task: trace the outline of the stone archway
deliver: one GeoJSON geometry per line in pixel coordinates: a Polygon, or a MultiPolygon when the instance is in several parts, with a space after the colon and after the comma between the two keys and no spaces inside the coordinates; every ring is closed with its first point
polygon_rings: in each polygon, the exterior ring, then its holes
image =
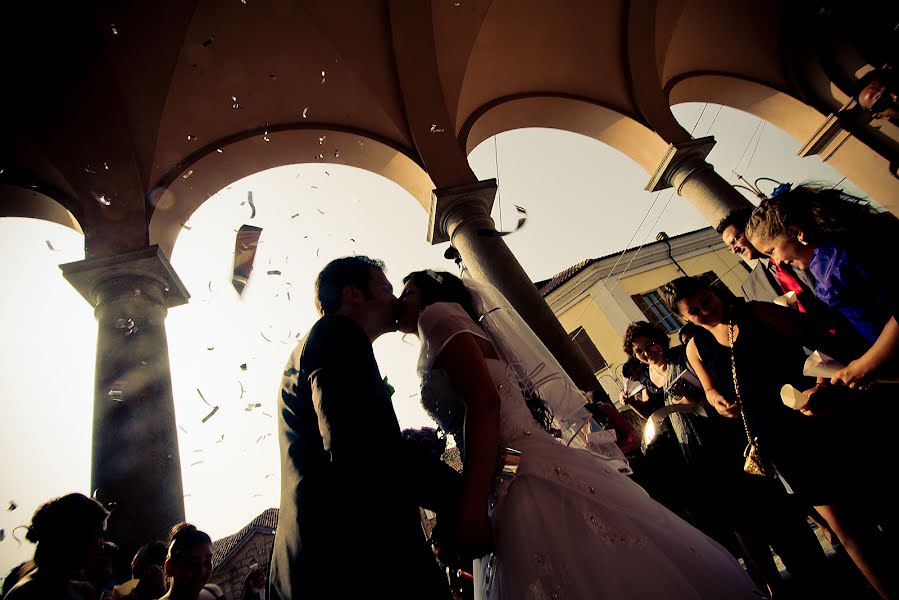
{"type": "Polygon", "coordinates": [[[181,226],[205,200],[234,181],[258,172],[283,165],[322,162],[345,164],[378,174],[398,184],[415,198],[424,210],[428,210],[433,184],[430,177],[421,166],[401,150],[380,139],[360,132],[315,127],[293,128],[271,127],[242,136],[235,140],[222,140],[221,145],[211,144],[163,178],[148,198],[151,212],[149,227],[150,243],[159,245],[166,255],[170,255],[181,226]]]}
{"type": "Polygon", "coordinates": [[[892,212],[899,213],[899,181],[890,175],[888,162],[853,136],[846,135],[829,139],[826,129],[827,119],[816,110],[786,93],[766,84],[723,73],[688,73],[667,82],[666,93],[672,105],[687,102],[714,102],[744,111],[772,123],[804,144],[803,153],[820,155],[822,159],[852,180],[867,193],[892,212]]]}

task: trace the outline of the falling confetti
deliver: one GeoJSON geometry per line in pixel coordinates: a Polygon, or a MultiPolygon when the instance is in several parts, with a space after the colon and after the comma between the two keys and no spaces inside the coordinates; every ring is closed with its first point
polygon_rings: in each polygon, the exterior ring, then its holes
{"type": "Polygon", "coordinates": [[[263,137],[263,138],[265,142],[269,142],[271,141],[269,137],[268,136],[268,131],[265,131],[263,137]]]}
{"type": "Polygon", "coordinates": [[[110,206],[112,202],[111,201],[111,200],[106,198],[105,194],[101,194],[98,198],[98,202],[99,202],[105,206],[110,206]]]}
{"type": "Polygon", "coordinates": [[[89,174],[96,174],[96,171],[92,169],[89,166],[84,168],[85,172],[89,174]]]}
{"type": "Polygon", "coordinates": [[[115,24],[111,24],[111,30],[113,34],[114,35],[118,35],[118,31],[116,26],[115,24]]]}
{"type": "Polygon", "coordinates": [[[130,318],[120,318],[116,320],[115,328],[123,330],[126,337],[130,336],[135,333],[140,329],[135,326],[134,320],[130,318]]]}
{"type": "Polygon", "coordinates": [[[245,409],[245,412],[250,412],[255,408],[261,408],[261,403],[256,402],[258,403],[249,403],[245,409]]]}
{"type": "Polygon", "coordinates": [[[261,415],[262,414],[267,417],[272,418],[272,415],[266,412],[262,411],[261,415]]]}
{"type": "Polygon", "coordinates": [[[316,208],[317,212],[318,212],[323,215],[326,214],[325,212],[318,208],[316,208]]]}
{"type": "Polygon", "coordinates": [[[183,433],[188,434],[188,432],[183,426],[179,425],[179,428],[183,433]]]}
{"type": "Polygon", "coordinates": [[[282,272],[279,270],[269,270],[268,272],[267,270],[267,275],[282,275],[282,272]]]}
{"type": "Polygon", "coordinates": [[[205,398],[203,394],[199,388],[195,388],[199,396],[204,403],[208,406],[212,407],[212,406],[205,398]]]}
{"type": "Polygon", "coordinates": [[[267,337],[266,336],[264,332],[260,332],[260,334],[263,339],[268,342],[272,342],[272,340],[267,337]]]}
{"type": "Polygon", "coordinates": [[[334,156],[335,158],[339,158],[340,154],[339,155],[339,150],[335,150],[334,152],[334,156]]]}
{"type": "Polygon", "coordinates": [[[324,154],[322,153],[320,153],[315,156],[316,161],[317,160],[323,160],[324,158],[324,154]]]}
{"type": "Polygon", "coordinates": [[[326,138],[326,136],[321,136],[318,138],[320,146],[321,145],[323,145],[323,143],[326,138]]]}
{"type": "Polygon", "coordinates": [[[197,140],[197,136],[190,134],[187,135],[187,140],[190,141],[195,141],[197,140]]]}
{"type": "Polygon", "coordinates": [[[212,45],[215,39],[215,35],[213,34],[206,40],[202,43],[203,47],[207,48],[212,45]]]}
{"type": "Polygon", "coordinates": [[[209,414],[208,414],[203,418],[201,422],[205,423],[219,410],[219,406],[214,406],[209,414]]]}
{"type": "Polygon", "coordinates": [[[246,371],[248,368],[247,363],[243,363],[240,365],[240,369],[244,371],[246,371]]]}
{"type": "Polygon", "coordinates": [[[436,124],[432,124],[430,128],[430,132],[433,133],[442,133],[446,130],[443,128],[439,128],[436,124]]]}
{"type": "Polygon", "coordinates": [[[55,252],[60,251],[54,248],[54,247],[49,240],[45,240],[47,246],[49,250],[55,252]]]}
{"type": "Polygon", "coordinates": [[[274,477],[276,475],[273,473],[268,473],[270,474],[266,474],[264,478],[266,479],[274,477]]]}
{"type": "Polygon", "coordinates": [[[223,154],[223,150],[221,148],[217,148],[216,151],[216,152],[221,154],[222,152],[223,154]]]}
{"type": "Polygon", "coordinates": [[[107,395],[115,401],[119,402],[123,402],[123,392],[120,390],[111,389],[107,395]]]}
{"type": "Polygon", "coordinates": [[[309,107],[307,106],[308,107],[304,107],[302,114],[302,118],[306,119],[308,115],[309,107]]]}
{"type": "Polygon", "coordinates": [[[275,74],[269,74],[269,78],[272,80],[277,80],[277,75],[275,74]]]}
{"type": "Polygon", "coordinates": [[[326,75],[325,70],[322,70],[321,73],[322,81],[321,79],[321,84],[324,84],[325,82],[325,77],[326,75]]]}
{"type": "Polygon", "coordinates": [[[0,529],[0,542],[4,541],[5,539],[5,531],[4,529],[0,529]]]}
{"type": "Polygon", "coordinates": [[[232,109],[239,109],[240,105],[235,95],[231,97],[232,103],[232,109]]]}
{"type": "Polygon", "coordinates": [[[479,230],[479,235],[486,237],[502,237],[520,230],[524,226],[527,221],[527,211],[523,208],[516,205],[515,208],[518,215],[518,221],[516,227],[509,231],[505,231],[501,232],[496,230],[483,228],[479,230]]]}
{"type": "Polygon", "coordinates": [[[207,349],[208,351],[212,351],[216,348],[213,346],[207,346],[207,349]]]}
{"type": "Polygon", "coordinates": [[[9,501],[9,505],[7,510],[11,512],[11,511],[15,511],[17,509],[17,505],[13,500],[9,501]]]}
{"type": "Polygon", "coordinates": [[[107,162],[103,162],[104,170],[109,170],[109,167],[107,162]]]}
{"type": "Polygon", "coordinates": [[[182,228],[189,231],[193,228],[185,223],[181,223],[182,228]]]}
{"type": "Polygon", "coordinates": [[[220,443],[223,442],[225,435],[223,434],[222,433],[220,437],[217,441],[216,439],[216,443],[220,443]]]}
{"type": "Polygon", "coordinates": [[[250,219],[255,218],[256,214],[256,208],[253,199],[253,191],[248,191],[247,201],[241,203],[241,205],[248,204],[251,209],[251,214],[250,219]]]}
{"type": "Polygon", "coordinates": [[[292,214],[291,219],[293,219],[299,216],[299,213],[297,213],[293,215],[292,214]]]}
{"type": "Polygon", "coordinates": [[[200,461],[196,461],[190,465],[192,467],[203,463],[205,461],[201,460],[198,460],[200,461]]]}
{"type": "Polygon", "coordinates": [[[235,289],[240,295],[247,284],[252,271],[259,238],[262,228],[250,225],[242,225],[236,236],[235,245],[235,255],[234,255],[232,283],[235,289]]]}
{"type": "Polygon", "coordinates": [[[242,399],[244,397],[245,393],[245,389],[242,382],[238,381],[240,388],[241,392],[240,393],[240,399],[242,399]]]}
{"type": "Polygon", "coordinates": [[[189,170],[181,176],[183,177],[181,178],[185,179],[189,178],[193,173],[195,171],[191,170],[189,170]]]}

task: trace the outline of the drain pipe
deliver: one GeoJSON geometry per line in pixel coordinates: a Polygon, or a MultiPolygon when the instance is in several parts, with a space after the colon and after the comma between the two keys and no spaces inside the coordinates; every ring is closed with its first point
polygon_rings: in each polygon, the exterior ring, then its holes
{"type": "Polygon", "coordinates": [[[661,230],[656,237],[656,241],[661,241],[665,243],[667,247],[668,251],[668,256],[669,258],[683,275],[686,276],[688,275],[679,264],[673,257],[671,244],[670,243],[668,234],[661,230]]]}

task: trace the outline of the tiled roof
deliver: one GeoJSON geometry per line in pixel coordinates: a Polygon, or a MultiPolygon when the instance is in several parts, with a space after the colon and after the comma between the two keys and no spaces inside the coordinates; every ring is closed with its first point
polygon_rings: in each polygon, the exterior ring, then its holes
{"type": "Polygon", "coordinates": [[[559,287],[573,277],[582,270],[600,260],[602,258],[595,258],[593,259],[588,259],[574,265],[555,275],[549,279],[534,283],[544,297],[559,287]]]}
{"type": "Polygon", "coordinates": [[[259,530],[267,532],[273,531],[277,528],[279,508],[269,508],[252,520],[237,533],[215,541],[213,543],[213,570],[220,564],[240,545],[255,531],[259,530]]]}

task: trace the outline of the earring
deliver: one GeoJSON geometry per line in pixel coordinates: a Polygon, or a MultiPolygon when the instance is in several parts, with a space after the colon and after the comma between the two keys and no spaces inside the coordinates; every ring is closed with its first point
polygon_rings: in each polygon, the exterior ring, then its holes
{"type": "Polygon", "coordinates": [[[805,240],[798,238],[797,239],[801,245],[806,246],[808,245],[808,241],[807,243],[805,240]]]}

